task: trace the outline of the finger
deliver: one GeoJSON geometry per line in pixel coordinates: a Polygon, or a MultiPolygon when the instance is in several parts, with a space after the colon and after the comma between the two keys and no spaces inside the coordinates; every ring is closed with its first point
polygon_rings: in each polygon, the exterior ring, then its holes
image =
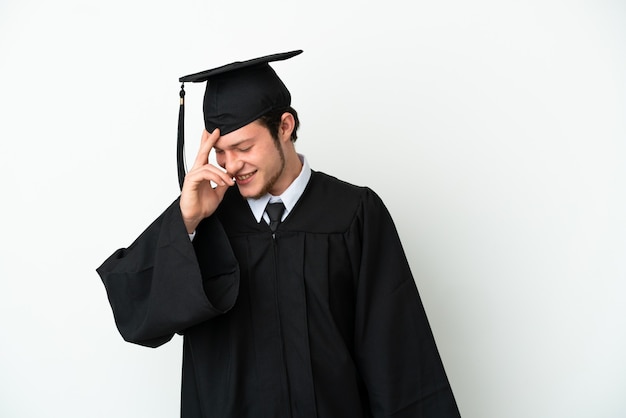
{"type": "Polygon", "coordinates": [[[222,200],[226,192],[230,186],[228,185],[221,186],[219,185],[214,189],[220,201],[222,200]]]}
{"type": "Polygon", "coordinates": [[[209,164],[207,164],[200,167],[197,167],[188,173],[185,179],[190,185],[197,184],[207,181],[211,181],[218,185],[225,185],[229,186],[234,185],[234,180],[229,175],[219,168],[209,164]]]}
{"type": "Polygon", "coordinates": [[[209,134],[209,133],[205,128],[202,134],[200,147],[197,155],[193,165],[193,168],[208,164],[208,157],[211,150],[214,145],[220,137],[219,129],[215,128],[213,132],[209,134]]]}
{"type": "Polygon", "coordinates": [[[210,172],[211,175],[219,177],[221,179],[220,181],[212,180],[217,184],[234,185],[234,180],[231,175],[221,168],[211,164],[207,164],[199,168],[199,170],[204,171],[210,172]]]}
{"type": "Polygon", "coordinates": [[[203,165],[208,163],[208,153],[210,152],[210,148],[207,149],[206,144],[209,134],[207,130],[203,130],[199,149],[196,158],[192,167],[192,170],[203,165]]]}
{"type": "MultiPolygon", "coordinates": [[[[214,145],[220,137],[221,135],[219,128],[216,128],[209,134],[208,139],[210,142],[210,147],[213,147],[214,145]]],[[[205,128],[205,132],[209,133],[207,132],[205,128]]]]}

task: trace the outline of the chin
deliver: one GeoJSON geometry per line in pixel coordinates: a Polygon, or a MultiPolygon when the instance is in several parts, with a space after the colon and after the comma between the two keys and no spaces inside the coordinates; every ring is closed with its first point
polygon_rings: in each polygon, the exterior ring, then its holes
{"type": "Polygon", "coordinates": [[[269,193],[274,187],[276,183],[278,176],[267,181],[262,181],[261,182],[262,178],[256,178],[251,182],[247,184],[242,185],[238,185],[241,196],[245,198],[259,199],[269,193]]]}
{"type": "Polygon", "coordinates": [[[248,186],[238,186],[238,188],[240,195],[244,198],[250,198],[257,199],[263,196],[265,193],[260,194],[258,190],[255,191],[248,186]]]}

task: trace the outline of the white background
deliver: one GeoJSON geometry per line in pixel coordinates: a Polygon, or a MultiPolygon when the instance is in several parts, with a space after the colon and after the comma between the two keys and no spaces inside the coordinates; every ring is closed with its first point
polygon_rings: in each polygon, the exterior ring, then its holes
{"type": "MultiPolygon", "coordinates": [[[[3,0],[0,4],[0,234],[0,417],[176,417],[179,410],[181,338],[155,350],[125,343],[117,333],[103,287],[94,269],[118,247],[126,246],[178,195],[175,156],[179,77],[236,60],[302,48],[305,54],[273,66],[291,90],[302,123],[297,149],[306,154],[313,168],[376,190],[386,202],[398,226],[462,415],[466,418],[616,418],[626,416],[626,4],[620,0],[432,1],[155,1],[3,0]]],[[[188,85],[188,160],[193,157],[202,128],[201,105],[203,85],[188,85]]]]}

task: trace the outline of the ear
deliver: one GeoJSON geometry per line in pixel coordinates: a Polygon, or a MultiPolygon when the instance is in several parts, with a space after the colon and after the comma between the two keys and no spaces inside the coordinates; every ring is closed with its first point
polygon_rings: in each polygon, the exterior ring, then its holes
{"type": "Polygon", "coordinates": [[[292,114],[288,112],[284,112],[281,117],[281,120],[278,132],[281,141],[291,141],[291,135],[295,127],[295,120],[292,114]]]}

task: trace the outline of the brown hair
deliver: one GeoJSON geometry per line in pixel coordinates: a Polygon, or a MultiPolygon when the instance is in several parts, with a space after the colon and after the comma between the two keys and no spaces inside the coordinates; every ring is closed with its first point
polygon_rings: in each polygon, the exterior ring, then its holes
{"type": "Polygon", "coordinates": [[[274,140],[278,141],[278,131],[280,126],[282,115],[285,113],[290,113],[294,117],[295,125],[293,130],[291,134],[291,141],[294,142],[297,140],[297,131],[299,127],[300,123],[296,110],[291,107],[283,108],[278,110],[274,110],[267,113],[259,118],[258,121],[266,127],[267,127],[271,135],[274,140]]]}

